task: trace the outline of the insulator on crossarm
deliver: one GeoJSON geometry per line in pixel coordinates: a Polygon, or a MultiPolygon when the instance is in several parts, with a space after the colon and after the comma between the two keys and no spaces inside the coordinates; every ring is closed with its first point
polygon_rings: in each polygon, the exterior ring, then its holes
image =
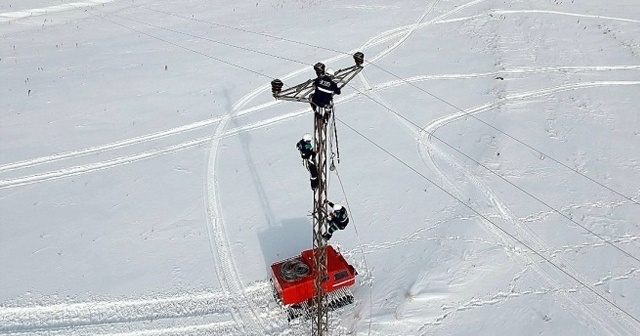
{"type": "Polygon", "coordinates": [[[281,92],[283,86],[283,82],[282,81],[278,79],[274,79],[272,82],[271,80],[272,92],[274,96],[274,97],[281,92]]]}
{"type": "Polygon", "coordinates": [[[361,52],[356,52],[353,56],[354,59],[356,64],[358,67],[362,67],[364,60],[364,54],[361,52]]]}

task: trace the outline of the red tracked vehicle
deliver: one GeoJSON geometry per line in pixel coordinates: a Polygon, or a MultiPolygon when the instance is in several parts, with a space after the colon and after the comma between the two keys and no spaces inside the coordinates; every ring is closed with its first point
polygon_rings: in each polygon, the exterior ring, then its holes
{"type": "MultiPolygon", "coordinates": [[[[314,285],[316,274],[314,263],[313,249],[303,251],[300,255],[271,265],[271,278],[274,288],[274,295],[279,303],[288,310],[289,321],[301,316],[307,316],[312,308],[312,299],[316,296],[314,285]]],[[[327,297],[326,304],[329,309],[336,309],[353,303],[354,298],[348,287],[354,285],[357,272],[345,259],[342,255],[331,246],[327,244],[326,248],[327,262],[327,279],[323,284],[323,288],[327,297]]]]}

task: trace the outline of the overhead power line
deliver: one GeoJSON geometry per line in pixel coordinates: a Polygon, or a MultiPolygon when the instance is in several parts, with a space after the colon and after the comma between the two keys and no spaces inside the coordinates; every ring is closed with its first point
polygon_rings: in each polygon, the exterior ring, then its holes
{"type": "MultiPolygon", "coordinates": [[[[469,159],[504,181],[547,207],[599,239],[613,247],[634,260],[640,262],[639,258],[619,247],[609,240],[583,225],[579,223],[539,198],[527,191],[517,185],[460,150],[451,145],[435,135],[432,131],[427,133],[432,137],[443,143],[448,147],[469,159]]],[[[215,60],[234,67],[257,74],[264,77],[272,79],[272,77],[251,69],[214,57],[145,32],[132,27],[127,26],[101,16],[104,19],[115,24],[181,48],[215,60]]],[[[348,85],[357,92],[421,130],[427,132],[424,129],[398,112],[392,109],[368,95],[352,85],[348,85]]],[[[414,84],[409,82],[385,70],[384,71],[417,88],[424,92],[461,112],[478,120],[480,119],[449,102],[420,88],[414,84]]],[[[306,63],[288,59],[269,54],[251,50],[250,48],[238,47],[238,48],[255,52],[268,56],[287,60],[302,64],[306,63]]],[[[158,28],[166,29],[162,27],[145,23],[140,21],[131,19],[132,21],[147,25],[154,26],[158,28]]],[[[196,35],[183,33],[190,36],[207,40],[208,39],[196,35]]],[[[637,204],[637,202],[619,193],[614,191],[617,194],[619,194],[637,204]]],[[[528,145],[526,146],[545,155],[547,155],[528,145]]],[[[244,31],[255,33],[249,30],[243,29],[237,29],[244,31]]],[[[230,26],[224,25],[220,26],[236,29],[230,26]]],[[[299,43],[295,41],[287,39],[288,42],[299,43]]],[[[483,121],[486,124],[497,130],[496,128],[483,121]]],[[[96,9],[98,11],[108,14],[109,13],[96,9]]],[[[121,16],[114,14],[109,14],[119,17],[121,16]]],[[[324,49],[331,50],[326,48],[320,47],[316,47],[324,49]]],[[[166,30],[177,31],[168,28],[166,30]]],[[[332,50],[332,51],[342,53],[338,51],[332,50]]],[[[376,66],[377,68],[382,69],[381,67],[376,66]]],[[[558,160],[553,159],[554,161],[559,162],[558,160]]],[[[505,134],[505,132],[499,131],[505,134]]],[[[578,172],[580,175],[584,175],[578,172]]],[[[525,142],[517,141],[523,143],[525,142]]]]}
{"type": "Polygon", "coordinates": [[[579,284],[621,312],[640,324],[640,319],[636,317],[602,294],[563,268],[552,261],[552,260],[530,246],[520,239],[493,222],[485,215],[481,213],[444,188],[436,183],[428,177],[411,166],[403,160],[375,142],[351,126],[340,119],[336,118],[338,120],[349,129],[400,163],[457,201],[469,209],[484,220],[492,225],[518,243],[526,248],[530,251],[579,284]]]}
{"type": "Polygon", "coordinates": [[[430,135],[431,137],[436,139],[454,151],[462,155],[476,164],[527,195],[545,206],[554,212],[560,215],[594,236],[613,247],[624,254],[640,263],[640,258],[637,257],[616,245],[612,242],[601,235],[574,220],[560,211],[516,184],[510,181],[506,178],[470,156],[459,149],[436,136],[434,132],[429,132],[409,119],[384,104],[369,96],[357,88],[350,85],[353,89],[377,104],[416,127],[418,129],[430,135]]]}
{"type": "MultiPolygon", "coordinates": [[[[522,245],[569,277],[640,324],[639,319],[632,315],[588,285],[553,262],[548,258],[494,223],[485,216],[442,187],[438,185],[421,173],[341,120],[337,119],[343,124],[401,163],[468,208],[517,242],[522,245]]],[[[476,117],[453,104],[409,82],[389,71],[372,63],[368,63],[380,70],[393,76],[428,95],[496,130],[530,149],[549,157],[555,162],[635,204],[640,204],[639,202],[632,199],[564,164],[558,160],[476,117]]],[[[543,204],[572,222],[640,263],[640,260],[603,237],[573,220],[538,198],[472,158],[436,136],[431,132],[427,132],[433,137],[462,155],[468,158],[534,199],[543,204]]],[[[169,44],[243,70],[268,78],[274,78],[252,69],[229,62],[181,45],[109,19],[103,16],[99,17],[105,20],[169,44]]],[[[237,48],[244,50],[301,64],[308,65],[307,63],[242,47],[227,43],[147,23],[95,9],[104,13],[153,27],[237,48]]],[[[343,52],[328,48],[258,32],[181,16],[170,13],[143,7],[146,9],[186,19],[260,35],[311,47],[322,49],[342,54],[348,54],[343,52]]],[[[425,130],[408,119],[354,87],[356,91],[425,132],[425,130]]]]}
{"type": "MultiPolygon", "coordinates": [[[[490,124],[450,102],[410,82],[390,71],[374,63],[366,63],[396,78],[426,94],[433,98],[478,121],[526,147],[529,149],[547,157],[558,164],[609,191],[619,196],[636,205],[640,205],[640,200],[636,200],[620,192],[566,164],[543,151],[530,145],[516,137],[490,124]]],[[[267,33],[254,31],[246,28],[241,28],[186,16],[151,8],[146,6],[139,6],[144,9],[188,20],[248,33],[310,47],[345,55],[349,55],[349,53],[331,48],[312,44],[267,33]]]]}
{"type": "MultiPolygon", "coordinates": [[[[162,38],[138,29],[131,27],[110,19],[102,15],[97,16],[104,20],[127,29],[131,30],[152,38],[174,46],[194,53],[222,63],[245,71],[250,72],[269,79],[275,79],[275,78],[255,70],[218,58],[185,46],[176,43],[162,38]]],[[[109,14],[109,13],[96,9],[92,10],[100,11],[104,13],[109,14]]],[[[110,14],[116,16],[118,15],[110,14]]]]}

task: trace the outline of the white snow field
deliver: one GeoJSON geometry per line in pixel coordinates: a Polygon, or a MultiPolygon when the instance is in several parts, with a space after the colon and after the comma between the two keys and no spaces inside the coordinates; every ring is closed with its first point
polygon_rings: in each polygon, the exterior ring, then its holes
{"type": "Polygon", "coordinates": [[[273,101],[269,81],[278,77],[291,86],[314,76],[312,65],[320,60],[335,69],[353,66],[352,53],[365,53],[365,68],[335,99],[340,163],[330,177],[329,199],[348,205],[352,223],[330,240],[360,272],[353,290],[357,302],[330,315],[331,335],[640,335],[640,3],[636,0],[430,0],[257,0],[253,1],[203,0],[2,0],[0,8],[0,335],[145,335],[310,335],[309,322],[290,323],[273,300],[267,267],[311,247],[311,188],[294,144],[313,127],[313,117],[308,104],[273,101]]]}

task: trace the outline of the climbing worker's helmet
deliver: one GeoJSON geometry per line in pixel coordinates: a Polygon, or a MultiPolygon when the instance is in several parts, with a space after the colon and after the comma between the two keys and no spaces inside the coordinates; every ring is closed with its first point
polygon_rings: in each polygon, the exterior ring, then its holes
{"type": "Polygon", "coordinates": [[[302,140],[304,140],[306,142],[311,142],[313,138],[311,135],[312,134],[307,133],[303,135],[302,140]]]}

